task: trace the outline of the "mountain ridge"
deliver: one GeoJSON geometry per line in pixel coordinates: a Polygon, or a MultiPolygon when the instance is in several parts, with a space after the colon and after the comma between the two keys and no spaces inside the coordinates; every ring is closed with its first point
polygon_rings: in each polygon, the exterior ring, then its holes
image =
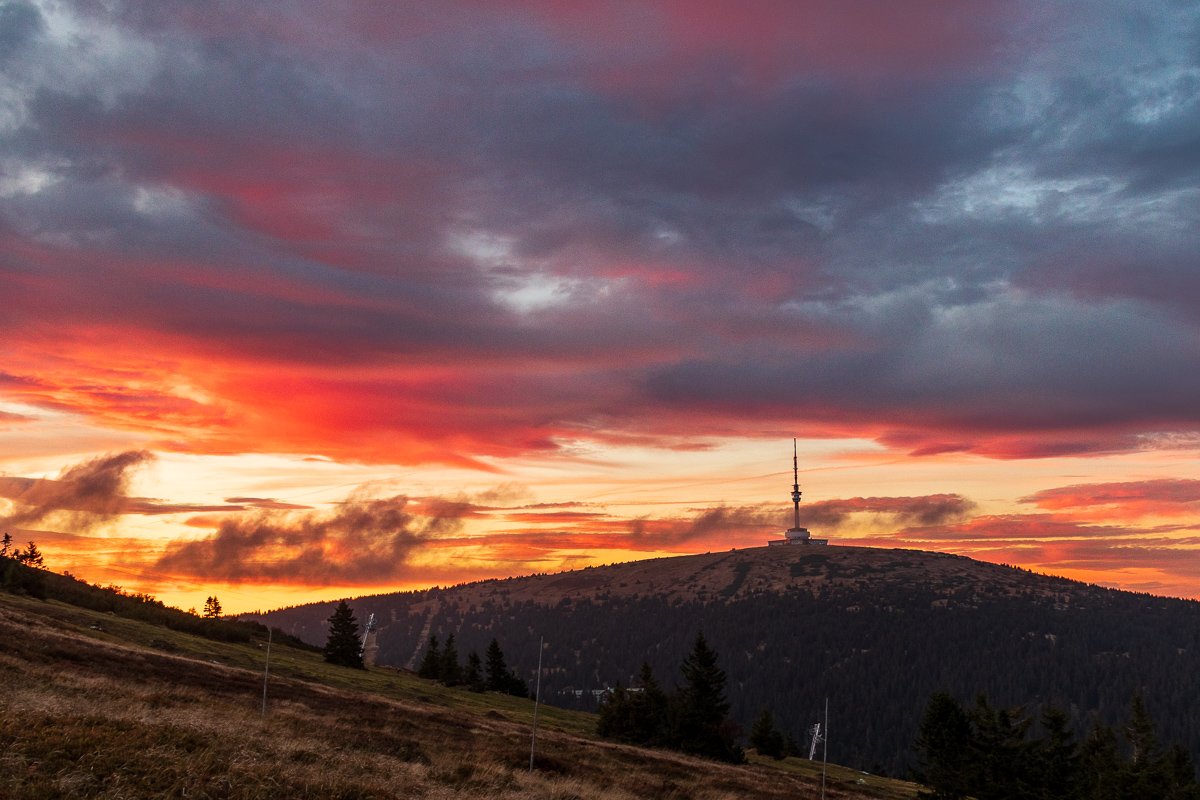
{"type": "MultiPolygon", "coordinates": [[[[548,642],[543,684],[548,702],[587,708],[592,690],[630,681],[644,659],[669,683],[694,634],[701,629],[723,658],[735,715],[745,727],[762,708],[773,708],[788,732],[801,741],[826,696],[841,722],[848,763],[874,771],[904,773],[911,759],[908,750],[929,693],[946,689],[969,701],[979,691],[1006,705],[1037,709],[1051,704],[1066,708],[1080,733],[1095,718],[1115,725],[1135,691],[1142,691],[1168,736],[1200,754],[1200,724],[1193,720],[1200,685],[1200,602],[1126,592],[944,553],[869,548],[792,546],[754,548],[657,559],[353,599],[359,618],[376,613],[380,663],[405,666],[422,650],[426,636],[455,634],[461,654],[480,649],[495,635],[523,676],[532,677],[538,635],[548,642]]],[[[274,611],[263,618],[308,641],[323,641],[327,603],[274,611]]]]}

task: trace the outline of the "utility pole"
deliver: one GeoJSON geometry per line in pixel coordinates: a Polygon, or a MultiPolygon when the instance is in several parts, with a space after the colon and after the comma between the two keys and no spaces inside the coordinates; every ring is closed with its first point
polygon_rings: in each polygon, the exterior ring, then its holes
{"type": "Polygon", "coordinates": [[[263,687],[262,698],[261,716],[265,718],[267,698],[267,688],[269,672],[269,668],[270,652],[273,635],[273,630],[268,626],[268,639],[264,669],[263,687]]]}
{"type": "Polygon", "coordinates": [[[540,698],[540,682],[542,670],[542,657],[544,645],[544,636],[539,638],[539,654],[536,681],[535,696],[535,702],[532,733],[531,740],[531,749],[529,767],[529,773],[533,771],[536,746],[536,742],[538,715],[538,709],[540,698]]]}

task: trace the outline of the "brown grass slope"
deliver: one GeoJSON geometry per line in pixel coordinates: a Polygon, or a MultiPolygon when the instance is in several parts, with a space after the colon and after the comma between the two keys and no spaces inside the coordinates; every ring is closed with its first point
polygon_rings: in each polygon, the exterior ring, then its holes
{"type": "MultiPolygon", "coordinates": [[[[330,667],[310,652],[275,646],[268,713],[260,716],[262,643],[226,644],[56,603],[0,594],[0,797],[13,800],[40,798],[438,798],[698,798],[800,798],[820,795],[812,764],[798,760],[733,766],[599,741],[587,735],[592,717],[548,708],[539,737],[537,769],[528,772],[530,701],[449,690],[393,670],[363,672],[330,667]]],[[[831,766],[827,798],[912,798],[914,786],[831,766]]]]}

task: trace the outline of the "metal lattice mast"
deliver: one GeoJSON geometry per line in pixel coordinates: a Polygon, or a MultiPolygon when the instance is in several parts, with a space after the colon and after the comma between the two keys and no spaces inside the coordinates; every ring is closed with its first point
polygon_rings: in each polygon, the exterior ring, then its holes
{"type": "Polygon", "coordinates": [[[792,498],[794,505],[794,522],[793,529],[800,529],[800,516],[799,505],[801,498],[801,493],[798,482],[798,465],[797,440],[794,438],[793,442],[794,446],[793,469],[794,467],[794,481],[792,494],[792,498]]]}

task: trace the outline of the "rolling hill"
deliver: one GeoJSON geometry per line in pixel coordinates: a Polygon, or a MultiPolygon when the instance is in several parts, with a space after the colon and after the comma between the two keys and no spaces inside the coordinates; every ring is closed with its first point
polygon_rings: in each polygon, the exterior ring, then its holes
{"type": "MultiPolygon", "coordinates": [[[[551,708],[542,710],[535,769],[529,770],[531,702],[505,695],[452,690],[394,669],[354,670],[325,664],[317,652],[274,641],[265,714],[262,701],[266,640],[258,633],[244,640],[236,623],[229,623],[231,636],[202,636],[132,617],[125,608],[114,613],[0,591],[0,796],[6,800],[179,798],[261,800],[285,797],[312,800],[387,800],[395,797],[583,800],[783,798],[819,796],[813,764],[794,758],[736,766],[596,740],[592,715],[551,708]]],[[[915,786],[829,765],[830,800],[904,800],[915,795],[915,786]]],[[[50,574],[48,594],[71,579],[50,574]]]]}
{"type": "MultiPolygon", "coordinates": [[[[404,667],[415,663],[429,635],[456,635],[459,652],[482,651],[495,636],[520,672],[531,679],[535,670],[538,636],[546,636],[543,698],[566,707],[594,708],[592,690],[630,682],[644,660],[668,686],[699,629],[723,658],[736,718],[746,726],[762,708],[771,708],[785,729],[800,743],[828,697],[831,717],[830,757],[871,772],[905,775],[911,763],[910,746],[929,694],[944,689],[968,702],[981,691],[995,704],[1036,710],[1049,703],[1066,709],[1080,732],[1094,719],[1120,725],[1134,693],[1140,691],[1166,740],[1182,743],[1197,758],[1200,751],[1200,603],[1118,591],[951,555],[918,551],[838,547],[768,547],[644,561],[429,590],[357,598],[351,602],[360,620],[373,612],[379,624],[378,663],[404,667]]],[[[308,642],[323,643],[331,603],[273,611],[262,618],[308,642]]]]}

